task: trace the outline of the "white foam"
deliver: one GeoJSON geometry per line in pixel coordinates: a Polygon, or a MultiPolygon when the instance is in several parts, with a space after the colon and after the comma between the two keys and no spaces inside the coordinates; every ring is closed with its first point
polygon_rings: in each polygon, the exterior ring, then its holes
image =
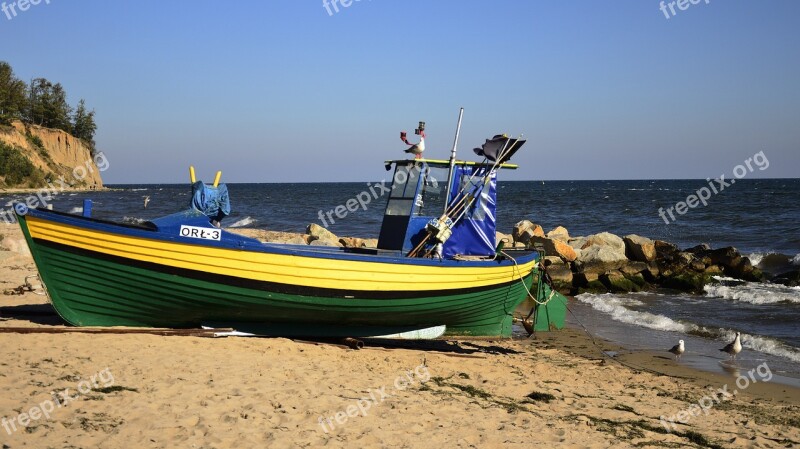
{"type": "Polygon", "coordinates": [[[747,256],[753,266],[755,266],[759,265],[762,260],[769,253],[751,253],[751,254],[747,256]]]}
{"type": "MultiPolygon", "coordinates": [[[[778,284],[767,284],[747,282],[736,285],[726,285],[724,282],[719,284],[708,284],[703,287],[707,297],[718,298],[743,302],[760,305],[765,304],[788,303],[795,303],[800,304],[800,290],[790,287],[783,286],[778,284]]],[[[720,280],[730,280],[725,278],[720,278],[720,280]]]]}
{"type": "Polygon", "coordinates": [[[249,216],[239,220],[228,226],[230,228],[235,228],[244,227],[252,224],[256,222],[256,220],[249,216]]]}
{"type": "Polygon", "coordinates": [[[735,278],[723,276],[712,276],[712,278],[718,281],[725,281],[742,282],[746,282],[735,278]]]}
{"type": "MultiPolygon", "coordinates": [[[[800,350],[786,345],[780,341],[767,337],[760,336],[741,333],[741,341],[744,348],[788,359],[795,362],[800,362],[800,350]]],[[[732,330],[724,329],[720,329],[722,335],[719,339],[724,342],[728,343],[734,340],[736,332],[732,330]]]]}
{"type": "Polygon", "coordinates": [[[123,223],[138,224],[144,223],[147,220],[141,219],[143,218],[134,217],[124,216],[122,220],[123,223]]]}
{"type": "MultiPolygon", "coordinates": [[[[722,328],[706,328],[693,323],[678,322],[665,316],[627,309],[626,305],[642,305],[641,301],[612,294],[583,294],[576,297],[579,301],[591,305],[593,309],[609,314],[616,321],[656,330],[678,332],[687,334],[702,335],[707,338],[714,338],[726,344],[734,339],[736,331],[722,328]]],[[[788,359],[795,362],[800,362],[800,349],[794,348],[774,339],[767,337],[742,333],[741,338],[743,346],[748,349],[788,359]]]]}
{"type": "Polygon", "coordinates": [[[138,191],[145,191],[150,190],[147,188],[133,188],[135,189],[131,189],[129,190],[133,192],[138,191]]]}
{"type": "Polygon", "coordinates": [[[800,254],[797,254],[792,260],[792,264],[798,266],[800,266],[800,254]]]}
{"type": "Polygon", "coordinates": [[[68,212],[68,213],[73,214],[81,214],[83,211],[83,207],[72,207],[68,212]]]}
{"type": "Polygon", "coordinates": [[[626,306],[638,305],[644,304],[637,300],[611,294],[582,294],[575,297],[580,301],[585,303],[591,305],[593,309],[609,314],[614,320],[629,324],[633,324],[652,329],[685,333],[697,329],[697,325],[680,323],[662,315],[658,315],[647,312],[637,311],[628,309],[626,306]]]}

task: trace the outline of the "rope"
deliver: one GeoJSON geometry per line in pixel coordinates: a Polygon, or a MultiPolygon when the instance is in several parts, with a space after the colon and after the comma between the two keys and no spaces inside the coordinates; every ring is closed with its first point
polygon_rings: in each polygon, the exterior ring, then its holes
{"type": "MultiPolygon", "coordinates": [[[[687,377],[665,373],[628,362],[624,362],[607,354],[597,342],[594,337],[570,308],[568,304],[567,304],[566,308],[582,329],[589,337],[594,345],[598,348],[603,356],[631,369],[648,372],[652,374],[675,378],[690,379],[687,377]]],[[[555,290],[551,289],[550,294],[545,302],[541,302],[531,294],[527,286],[524,283],[523,278],[521,274],[519,279],[531,299],[538,305],[547,305],[555,294],[555,290]]],[[[513,261],[516,269],[519,270],[518,264],[515,259],[503,251],[501,253],[513,261]]]]}
{"type": "MultiPolygon", "coordinates": [[[[524,278],[516,260],[505,252],[504,251],[500,251],[504,256],[509,258],[513,262],[515,267],[515,271],[519,271],[520,275],[518,279],[522,284],[529,297],[538,305],[547,305],[554,296],[555,294],[555,290],[551,289],[550,293],[548,297],[544,302],[540,302],[537,297],[531,294],[530,290],[524,282],[524,278]]],[[[538,287],[538,281],[537,284],[538,287]]]]}

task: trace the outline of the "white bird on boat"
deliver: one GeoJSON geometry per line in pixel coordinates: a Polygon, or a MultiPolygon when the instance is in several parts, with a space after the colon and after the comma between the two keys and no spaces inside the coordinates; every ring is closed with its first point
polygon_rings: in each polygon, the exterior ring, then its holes
{"type": "Polygon", "coordinates": [[[742,349],[742,345],[740,339],[740,332],[737,332],[734,341],[730,343],[720,350],[721,352],[725,352],[731,355],[731,356],[734,361],[736,356],[742,349]]]}
{"type": "Polygon", "coordinates": [[[422,152],[425,151],[425,132],[423,131],[420,135],[418,144],[411,145],[407,139],[403,141],[411,146],[407,149],[403,150],[404,152],[413,154],[418,159],[422,157],[422,152]]]}
{"type": "Polygon", "coordinates": [[[418,128],[417,132],[420,136],[420,142],[416,144],[411,144],[407,139],[405,132],[401,132],[401,139],[408,145],[412,145],[407,149],[403,151],[406,153],[414,154],[417,159],[421,158],[421,156],[425,149],[425,134],[424,130],[419,130],[418,128]]]}
{"type": "Polygon", "coordinates": [[[682,340],[679,340],[678,344],[672,347],[669,351],[670,352],[676,356],[676,360],[679,360],[681,355],[685,352],[684,340],[680,339],[682,340]]]}

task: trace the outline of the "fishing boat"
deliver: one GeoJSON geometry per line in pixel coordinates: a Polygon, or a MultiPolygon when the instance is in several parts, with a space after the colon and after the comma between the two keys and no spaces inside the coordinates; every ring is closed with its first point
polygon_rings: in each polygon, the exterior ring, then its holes
{"type": "Polygon", "coordinates": [[[450,160],[411,159],[386,161],[387,170],[395,169],[376,248],[352,248],[266,243],[224,229],[220,224],[230,212],[228,188],[217,179],[211,186],[195,179],[191,170],[192,203],[188,209],[141,224],[119,223],[92,217],[91,202],[87,200],[82,214],[72,214],[40,208],[28,210],[23,204],[14,205],[18,219],[50,301],[60,317],[73,326],[124,326],[170,328],[224,327],[243,332],[274,336],[430,338],[440,335],[511,336],[517,305],[530,298],[534,305],[523,324],[530,331],[562,328],[567,301],[547,284],[542,250],[505,248],[504,242],[495,242],[496,176],[500,170],[517,168],[508,161],[525,141],[498,135],[483,146],[484,162],[457,161],[454,144],[450,160]]]}

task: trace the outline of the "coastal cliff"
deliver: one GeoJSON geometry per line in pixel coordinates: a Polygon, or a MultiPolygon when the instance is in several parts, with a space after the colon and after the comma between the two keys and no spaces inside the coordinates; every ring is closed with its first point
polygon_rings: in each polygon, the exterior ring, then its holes
{"type": "Polygon", "coordinates": [[[35,188],[47,186],[48,182],[52,184],[64,184],[69,187],[80,188],[103,188],[101,172],[97,165],[98,158],[86,142],[61,130],[42,127],[37,125],[24,124],[20,121],[14,121],[9,125],[0,125],[0,153],[4,156],[0,160],[0,188],[35,188]]]}

